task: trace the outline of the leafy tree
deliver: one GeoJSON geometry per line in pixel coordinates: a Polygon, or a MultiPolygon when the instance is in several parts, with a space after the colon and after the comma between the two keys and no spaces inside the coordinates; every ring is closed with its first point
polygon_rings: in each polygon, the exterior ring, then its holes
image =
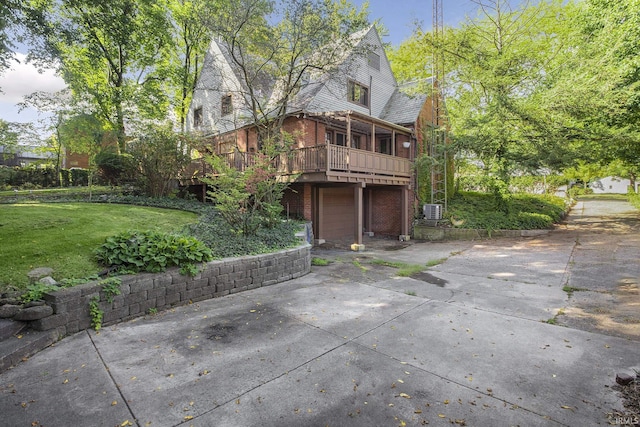
{"type": "Polygon", "coordinates": [[[125,126],[141,118],[152,118],[165,117],[167,108],[167,98],[156,70],[161,63],[166,60],[169,33],[164,6],[152,0],[113,0],[108,2],[88,0],[27,0],[28,7],[42,18],[31,27],[44,43],[30,53],[41,60],[59,64],[62,75],[76,98],[90,105],[91,109],[116,133],[120,150],[124,151],[126,138],[125,126]]]}
{"type": "Polygon", "coordinates": [[[18,143],[18,132],[14,124],[6,121],[0,118],[0,146],[3,147],[3,154],[6,155],[13,152],[18,143]]]}
{"type": "Polygon", "coordinates": [[[563,171],[563,175],[570,180],[582,183],[583,189],[587,189],[590,182],[595,179],[603,177],[606,173],[603,168],[595,164],[582,161],[578,161],[576,166],[568,168],[563,171]]]}
{"type": "Polygon", "coordinates": [[[207,27],[206,22],[210,19],[214,9],[220,7],[221,1],[197,0],[169,0],[169,19],[172,25],[172,47],[169,51],[169,60],[166,64],[166,73],[169,77],[169,86],[174,93],[172,97],[172,103],[181,131],[185,131],[186,117],[196,83],[204,62],[204,58],[212,36],[211,30],[207,27]]]}
{"type": "Polygon", "coordinates": [[[231,64],[241,76],[245,84],[237,95],[244,100],[247,116],[256,124],[260,140],[265,143],[281,141],[281,130],[290,102],[305,84],[310,76],[335,75],[345,60],[344,53],[353,51],[356,41],[352,36],[355,32],[368,27],[366,6],[360,11],[345,0],[334,2],[319,0],[297,0],[282,2],[273,2],[265,0],[229,0],[214,10],[207,24],[227,51],[231,64]]]}
{"type": "Polygon", "coordinates": [[[566,45],[570,32],[567,28],[567,20],[574,12],[573,6],[559,1],[524,2],[517,8],[512,8],[506,0],[474,0],[479,10],[477,18],[464,22],[458,29],[447,28],[442,37],[436,38],[434,33],[425,33],[418,29],[411,38],[389,54],[393,69],[401,80],[419,80],[429,76],[433,65],[429,62],[435,52],[444,56],[446,82],[444,92],[447,99],[447,111],[451,129],[450,136],[459,152],[477,161],[491,180],[496,196],[508,191],[509,177],[516,171],[533,171],[546,166],[553,169],[560,167],[573,156],[575,147],[565,144],[566,139],[559,138],[564,123],[556,118],[544,103],[543,92],[549,87],[554,70],[572,47],[566,45]]]}
{"type": "Polygon", "coordinates": [[[13,39],[14,25],[17,19],[14,11],[18,6],[17,2],[11,0],[7,0],[0,3],[0,75],[9,68],[13,57],[13,47],[14,49],[13,39]]]}
{"type": "Polygon", "coordinates": [[[574,48],[565,57],[564,66],[558,68],[553,85],[548,92],[545,109],[562,112],[565,128],[570,130],[574,140],[582,140],[581,149],[577,157],[585,161],[605,164],[618,159],[632,172],[640,162],[640,95],[640,64],[637,60],[637,52],[640,47],[640,19],[638,12],[640,5],[636,0],[624,0],[613,2],[598,0],[589,0],[579,4],[572,44],[574,48]]]}
{"type": "Polygon", "coordinates": [[[236,234],[246,237],[255,235],[260,228],[272,228],[280,221],[283,207],[280,201],[289,183],[279,177],[272,155],[264,153],[258,153],[246,169],[241,170],[228,164],[224,158],[213,156],[208,159],[214,171],[214,177],[208,177],[201,179],[213,189],[207,193],[216,205],[217,211],[236,234]]]}
{"type": "Polygon", "coordinates": [[[148,196],[161,197],[169,195],[180,173],[190,162],[189,147],[192,143],[186,135],[177,133],[172,130],[170,123],[162,126],[153,126],[143,130],[138,137],[129,142],[128,153],[132,155],[138,176],[138,184],[148,196]]]}
{"type": "Polygon", "coordinates": [[[34,92],[25,96],[22,102],[18,104],[19,112],[26,108],[32,108],[43,114],[39,118],[36,126],[40,134],[51,134],[51,136],[45,140],[45,146],[48,151],[54,153],[55,157],[55,166],[57,173],[59,183],[63,182],[60,175],[63,150],[66,142],[60,132],[60,130],[64,123],[74,115],[81,114],[73,104],[71,95],[68,89],[64,89],[53,93],[41,91],[34,92]]]}

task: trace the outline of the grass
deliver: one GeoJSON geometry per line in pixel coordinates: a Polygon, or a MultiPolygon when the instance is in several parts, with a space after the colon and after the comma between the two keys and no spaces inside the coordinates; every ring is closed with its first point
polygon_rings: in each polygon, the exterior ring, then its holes
{"type": "Polygon", "coordinates": [[[50,267],[54,269],[53,277],[57,280],[90,276],[97,273],[101,270],[93,258],[93,250],[109,236],[131,229],[144,230],[154,229],[166,231],[179,231],[184,226],[197,220],[197,214],[183,211],[127,205],[76,203],[22,203],[0,205],[0,263],[3,267],[0,271],[0,292],[12,288],[23,290],[28,283],[27,273],[37,267],[50,267]]]}
{"type": "Polygon", "coordinates": [[[371,264],[385,266],[399,269],[398,270],[397,275],[403,277],[408,277],[413,274],[418,273],[427,269],[429,267],[426,265],[414,264],[410,264],[401,262],[397,262],[389,261],[378,259],[371,260],[371,264]]]}
{"type": "Polygon", "coordinates": [[[330,261],[326,259],[317,257],[312,257],[311,262],[312,265],[315,266],[326,266],[330,264],[330,261]]]}
{"type": "Polygon", "coordinates": [[[433,267],[437,265],[441,264],[447,260],[447,258],[439,258],[441,259],[431,260],[426,263],[427,268],[428,267],[433,267]]]}
{"type": "Polygon", "coordinates": [[[585,291],[589,290],[585,288],[574,287],[566,285],[564,286],[563,286],[562,290],[568,294],[568,296],[573,296],[571,295],[575,292],[581,291],[585,291]]]}

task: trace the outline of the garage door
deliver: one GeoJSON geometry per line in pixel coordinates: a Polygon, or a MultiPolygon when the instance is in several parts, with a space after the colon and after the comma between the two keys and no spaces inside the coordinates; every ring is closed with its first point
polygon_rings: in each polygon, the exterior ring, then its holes
{"type": "Polygon", "coordinates": [[[354,190],[351,186],[346,188],[323,188],[319,189],[320,203],[320,217],[319,219],[321,226],[319,239],[332,240],[353,239],[354,235],[354,217],[355,213],[354,198],[354,190]]]}

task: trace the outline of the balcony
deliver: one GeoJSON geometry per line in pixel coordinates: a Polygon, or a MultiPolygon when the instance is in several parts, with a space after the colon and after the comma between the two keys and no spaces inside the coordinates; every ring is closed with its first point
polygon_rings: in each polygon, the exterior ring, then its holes
{"type": "MultiPolygon", "coordinates": [[[[412,171],[412,163],[409,159],[365,150],[335,145],[321,145],[293,150],[280,156],[273,161],[278,172],[283,175],[299,175],[297,180],[303,182],[362,182],[372,184],[399,185],[409,185],[412,171]]],[[[225,158],[227,163],[239,170],[243,170],[254,163],[255,156],[251,153],[237,152],[218,155],[225,158]]],[[[201,159],[192,163],[185,175],[193,180],[212,172],[211,166],[201,159]]]]}

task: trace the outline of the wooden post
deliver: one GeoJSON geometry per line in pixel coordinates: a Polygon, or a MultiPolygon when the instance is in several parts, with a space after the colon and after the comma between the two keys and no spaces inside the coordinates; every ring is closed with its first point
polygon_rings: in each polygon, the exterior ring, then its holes
{"type": "Polygon", "coordinates": [[[372,123],[371,136],[371,146],[370,151],[375,152],[376,150],[375,144],[376,142],[375,134],[376,132],[376,128],[375,123],[372,123]]]}
{"type": "Polygon", "coordinates": [[[391,155],[394,156],[396,155],[396,131],[394,130],[392,130],[391,143],[391,155]]]}
{"type": "Polygon", "coordinates": [[[355,216],[354,221],[355,225],[354,238],[355,245],[362,246],[363,224],[364,213],[363,204],[363,193],[366,183],[359,183],[355,185],[354,190],[355,216]]]}
{"type": "Polygon", "coordinates": [[[400,240],[404,241],[409,240],[409,186],[401,186],[401,233],[400,240]]]}

